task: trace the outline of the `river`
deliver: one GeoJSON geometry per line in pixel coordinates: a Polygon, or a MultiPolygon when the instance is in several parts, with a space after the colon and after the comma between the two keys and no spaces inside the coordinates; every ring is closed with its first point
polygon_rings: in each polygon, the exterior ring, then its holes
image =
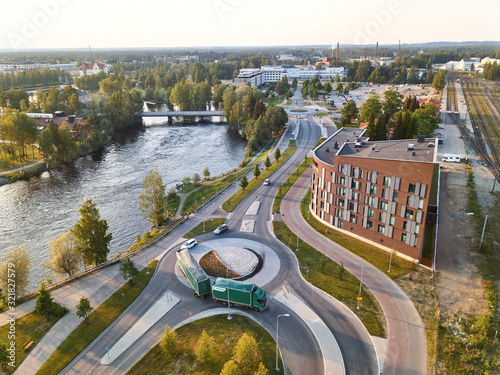
{"type": "Polygon", "coordinates": [[[30,247],[33,266],[29,289],[33,291],[46,276],[44,268],[41,264],[48,256],[48,244],[51,239],[71,229],[80,216],[78,211],[85,199],[92,198],[100,212],[101,218],[107,220],[110,231],[113,235],[108,258],[127,249],[134,240],[137,233],[142,233],[150,227],[138,209],[138,199],[145,174],[156,164],[168,189],[185,176],[192,176],[194,172],[202,176],[203,170],[207,165],[212,176],[228,171],[238,166],[244,156],[245,143],[236,132],[227,125],[204,124],[183,126],[179,125],[128,128],[117,133],[109,144],[94,153],[78,158],[68,166],[62,166],[39,176],[0,187],[0,257],[15,245],[26,243],[30,247]]]}

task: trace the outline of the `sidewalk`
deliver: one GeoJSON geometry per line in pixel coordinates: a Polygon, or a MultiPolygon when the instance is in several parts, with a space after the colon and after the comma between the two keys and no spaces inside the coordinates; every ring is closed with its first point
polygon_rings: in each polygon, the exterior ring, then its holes
{"type": "Polygon", "coordinates": [[[31,164],[29,164],[20,168],[15,169],[7,171],[1,172],[0,171],[0,176],[2,176],[17,172],[25,170],[36,166],[40,164],[43,164],[43,160],[39,160],[31,164]]]}

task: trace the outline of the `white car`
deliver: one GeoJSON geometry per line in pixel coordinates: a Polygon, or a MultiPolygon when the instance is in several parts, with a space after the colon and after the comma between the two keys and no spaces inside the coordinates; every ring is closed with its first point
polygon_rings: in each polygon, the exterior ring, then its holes
{"type": "Polygon", "coordinates": [[[194,239],[190,239],[184,243],[181,247],[181,249],[189,249],[197,245],[197,241],[194,239]]]}
{"type": "Polygon", "coordinates": [[[266,186],[270,185],[270,179],[265,179],[263,183],[264,186],[266,186]]]}

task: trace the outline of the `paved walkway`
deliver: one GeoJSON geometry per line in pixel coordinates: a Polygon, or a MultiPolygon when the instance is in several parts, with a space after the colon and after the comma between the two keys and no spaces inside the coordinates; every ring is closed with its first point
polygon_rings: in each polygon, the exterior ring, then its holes
{"type": "Polygon", "coordinates": [[[43,160],[39,160],[35,162],[22,167],[7,171],[1,172],[0,171],[0,176],[2,176],[17,172],[25,170],[36,166],[40,164],[43,164],[43,160]]]}
{"type": "Polygon", "coordinates": [[[293,294],[288,292],[283,291],[281,295],[276,295],[275,298],[280,302],[290,307],[306,324],[312,332],[316,339],[321,349],[323,355],[325,374],[340,375],[345,373],[345,367],[341,351],[335,338],[323,321],[312,310],[293,294]]]}
{"type": "Polygon", "coordinates": [[[100,364],[109,365],[132,345],[160,319],[174,307],[180,300],[178,297],[167,291],[160,300],[159,300],[143,315],[135,325],[131,327],[119,341],[111,348],[107,348],[107,354],[102,359],[100,364]]]}
{"type": "Polygon", "coordinates": [[[300,204],[303,196],[309,188],[312,170],[310,167],[299,179],[282,201],[281,207],[284,221],[291,230],[300,226],[300,238],[338,263],[343,261],[345,269],[360,279],[363,264],[364,271],[363,282],[372,292],[380,303],[387,321],[387,331],[388,335],[387,352],[384,362],[383,374],[392,375],[412,374],[410,375],[426,374],[427,368],[427,347],[425,331],[421,318],[411,301],[400,287],[382,272],[367,262],[327,238],[322,236],[305,221],[300,213],[300,204]]]}

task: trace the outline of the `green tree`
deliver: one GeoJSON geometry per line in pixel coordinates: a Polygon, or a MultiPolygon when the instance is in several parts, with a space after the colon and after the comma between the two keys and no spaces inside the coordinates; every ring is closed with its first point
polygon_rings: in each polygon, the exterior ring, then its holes
{"type": "Polygon", "coordinates": [[[339,281],[343,279],[343,275],[345,271],[344,264],[343,266],[343,261],[341,261],[341,263],[338,268],[339,281]]]}
{"type": "Polygon", "coordinates": [[[266,169],[268,169],[272,164],[270,160],[269,156],[267,156],[264,163],[266,169]]]}
{"type": "Polygon", "coordinates": [[[280,157],[281,157],[281,153],[279,148],[276,148],[274,155],[275,160],[278,161],[279,161],[280,157]]]}
{"type": "Polygon", "coordinates": [[[324,90],[326,93],[330,93],[332,90],[332,86],[330,82],[326,82],[324,86],[324,90]]]}
{"type": "Polygon", "coordinates": [[[45,316],[46,321],[50,321],[50,315],[54,309],[54,305],[53,298],[50,293],[46,288],[45,283],[42,282],[36,299],[34,311],[38,314],[45,316]]]}
{"type": "Polygon", "coordinates": [[[341,122],[343,126],[344,126],[351,123],[352,119],[357,115],[358,111],[356,105],[353,101],[349,100],[344,106],[341,112],[341,122]]]}
{"type": "Polygon", "coordinates": [[[234,90],[230,87],[229,87],[224,90],[223,97],[223,106],[224,114],[227,120],[229,120],[233,106],[236,102],[236,95],[234,90]]]}
{"type": "Polygon", "coordinates": [[[267,128],[273,132],[277,133],[285,126],[288,120],[288,116],[284,108],[270,105],[266,108],[266,112],[264,118],[264,122],[262,126],[267,128]]]}
{"type": "Polygon", "coordinates": [[[239,370],[238,366],[234,360],[228,360],[224,365],[221,371],[220,375],[240,375],[243,373],[239,370]]]}
{"type": "Polygon", "coordinates": [[[337,85],[336,89],[339,94],[343,92],[343,85],[340,81],[337,85]]]}
{"type": "Polygon", "coordinates": [[[0,263],[0,285],[2,290],[9,293],[12,291],[12,286],[9,286],[9,280],[13,280],[10,285],[14,284],[15,286],[14,291],[16,298],[22,296],[26,293],[29,282],[29,277],[32,267],[30,254],[31,250],[27,245],[24,244],[16,246],[4,255],[2,263],[0,263]]]}
{"type": "Polygon", "coordinates": [[[435,75],[433,79],[432,86],[436,91],[441,92],[444,88],[446,84],[445,77],[443,70],[439,70],[439,72],[435,75]]]}
{"type": "Polygon", "coordinates": [[[108,227],[107,221],[103,219],[100,219],[100,213],[96,206],[92,201],[92,199],[87,199],[79,210],[81,217],[75,225],[73,231],[79,243],[79,247],[86,265],[96,264],[95,266],[106,261],[109,250],[109,244],[112,238],[112,233],[107,233],[108,227]]]}
{"type": "Polygon", "coordinates": [[[291,87],[295,90],[297,88],[298,82],[296,78],[294,78],[292,82],[291,87]]]}
{"type": "Polygon", "coordinates": [[[240,185],[243,190],[245,190],[245,189],[248,185],[248,181],[246,175],[243,175],[243,176],[240,181],[240,185]]]}
{"type": "Polygon", "coordinates": [[[263,101],[261,100],[259,100],[255,105],[255,107],[253,111],[253,119],[256,120],[261,116],[265,114],[266,110],[266,107],[263,101]]]}
{"type": "Polygon", "coordinates": [[[159,343],[160,347],[165,355],[170,356],[171,356],[175,355],[177,344],[177,335],[176,331],[172,330],[168,325],[166,325],[165,330],[159,343]]]}
{"type": "Polygon", "coordinates": [[[208,167],[207,165],[203,171],[203,175],[205,179],[208,179],[210,176],[210,172],[208,167]]]}
{"type": "Polygon", "coordinates": [[[235,349],[233,358],[240,368],[245,369],[246,372],[250,372],[258,370],[258,364],[260,360],[260,355],[256,339],[252,336],[250,336],[246,333],[244,333],[237,343],[235,349]]]}
{"type": "Polygon", "coordinates": [[[213,337],[207,334],[207,333],[204,329],[198,341],[196,349],[196,355],[197,361],[203,364],[210,361],[214,352],[214,345],[215,343],[213,337]]]}
{"type": "Polygon", "coordinates": [[[144,179],[141,193],[139,196],[139,207],[145,218],[150,220],[151,225],[157,227],[163,224],[166,212],[165,207],[165,186],[163,182],[157,166],[154,167],[156,168],[149,170],[144,179]]]}
{"type": "Polygon", "coordinates": [[[191,182],[195,185],[199,185],[201,180],[201,177],[198,175],[200,174],[194,173],[192,177],[191,182]]]}
{"type": "Polygon", "coordinates": [[[85,320],[85,322],[88,326],[89,322],[89,316],[91,313],[93,309],[90,304],[90,301],[86,298],[82,296],[77,306],[76,307],[76,313],[77,317],[86,319],[85,320]]]}
{"type": "Polygon", "coordinates": [[[180,82],[176,83],[172,90],[169,98],[171,103],[175,103],[181,110],[190,110],[195,108],[194,93],[194,85],[185,78],[183,78],[180,82]]]}
{"type": "Polygon", "coordinates": [[[362,108],[360,112],[360,121],[364,122],[372,120],[376,118],[381,114],[382,110],[382,104],[377,94],[372,94],[363,104],[362,108]]]}
{"type": "Polygon", "coordinates": [[[319,259],[318,262],[318,266],[320,270],[321,274],[324,274],[324,268],[328,262],[328,258],[323,254],[321,254],[319,259]]]}
{"type": "Polygon", "coordinates": [[[403,95],[397,91],[393,90],[386,90],[383,95],[384,96],[384,100],[382,104],[382,108],[385,116],[388,118],[392,117],[397,111],[401,110],[403,102],[403,95]]]}
{"type": "Polygon", "coordinates": [[[121,265],[120,267],[120,271],[122,276],[125,280],[129,280],[131,286],[133,286],[133,278],[139,274],[139,272],[134,263],[131,259],[127,258],[129,259],[124,260],[121,265]]]}
{"type": "Polygon", "coordinates": [[[48,246],[49,254],[49,258],[42,264],[57,275],[61,276],[72,276],[80,270],[80,266],[82,261],[82,257],[77,238],[71,230],[62,234],[58,237],[51,240],[48,246]]]}
{"type": "Polygon", "coordinates": [[[260,168],[258,164],[256,164],[254,169],[253,173],[256,179],[260,176],[261,172],[260,168]]]}
{"type": "Polygon", "coordinates": [[[257,371],[252,374],[255,375],[267,375],[269,374],[269,370],[266,368],[262,362],[260,362],[257,371]]]}

